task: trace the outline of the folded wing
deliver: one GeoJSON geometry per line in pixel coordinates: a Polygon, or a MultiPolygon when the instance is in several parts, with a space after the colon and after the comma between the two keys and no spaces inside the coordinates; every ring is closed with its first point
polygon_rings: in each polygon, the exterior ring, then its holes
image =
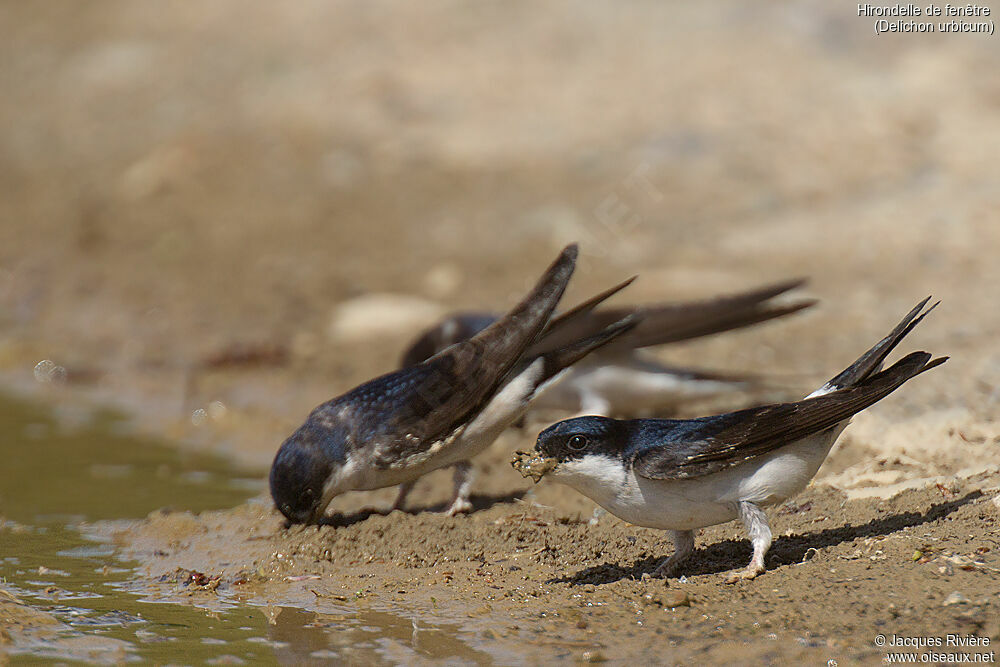
{"type": "Polygon", "coordinates": [[[792,442],[831,428],[878,401],[918,374],[944,363],[946,358],[931,359],[931,355],[925,352],[914,352],[882,372],[872,375],[856,385],[819,396],[795,402],[769,405],[702,419],[679,421],[663,421],[659,427],[653,422],[646,428],[662,428],[662,433],[647,433],[643,440],[651,444],[633,453],[631,460],[636,473],[650,479],[685,479],[707,475],[744,462],[777,449],[792,442]]]}

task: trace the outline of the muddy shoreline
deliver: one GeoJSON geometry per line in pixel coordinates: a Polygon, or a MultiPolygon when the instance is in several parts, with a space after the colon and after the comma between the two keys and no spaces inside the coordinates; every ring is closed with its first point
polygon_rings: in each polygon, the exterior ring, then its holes
{"type": "Polygon", "coordinates": [[[706,658],[714,662],[787,660],[880,662],[884,654],[874,642],[875,635],[936,636],[944,630],[1000,641],[1000,603],[995,582],[1000,569],[1000,506],[972,480],[951,487],[909,491],[889,500],[848,500],[833,488],[813,488],[773,513],[776,541],[768,557],[769,572],[752,582],[725,585],[726,575],[749,559],[749,545],[734,524],[700,531],[697,551],[680,579],[652,579],[649,575],[669,549],[669,541],[655,531],[632,527],[606,515],[594,521],[526,500],[477,498],[481,510],[468,517],[449,518],[428,512],[383,514],[361,511],[340,517],[340,526],[282,528],[282,520],[263,499],[233,510],[201,514],[159,514],[113,535],[123,554],[142,563],[136,589],[148,595],[210,607],[239,600],[265,606],[295,606],[333,617],[375,610],[402,613],[415,621],[454,624],[462,641],[491,655],[512,655],[516,661],[584,660],[602,655],[617,662],[665,660],[683,664],[706,658]],[[192,570],[219,582],[210,590],[199,590],[188,581],[192,570]]]}

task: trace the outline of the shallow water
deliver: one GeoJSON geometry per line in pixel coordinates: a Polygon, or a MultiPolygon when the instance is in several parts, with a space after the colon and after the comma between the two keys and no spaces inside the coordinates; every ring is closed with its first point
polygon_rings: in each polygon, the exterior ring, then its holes
{"type": "Polygon", "coordinates": [[[6,603],[8,630],[18,630],[6,645],[0,640],[0,652],[22,657],[115,662],[128,661],[189,663],[296,662],[332,658],[391,664],[422,658],[483,662],[489,658],[455,639],[447,627],[419,626],[407,618],[375,610],[335,616],[290,608],[224,604],[224,609],[208,610],[144,599],[129,583],[135,564],[116,559],[114,547],[95,536],[88,528],[93,521],[140,518],[160,508],[197,511],[233,506],[264,490],[264,480],[242,477],[218,457],[182,451],[130,435],[127,423],[110,413],[63,409],[50,411],[10,397],[0,397],[0,431],[4,464],[0,469],[0,604],[6,603]]]}

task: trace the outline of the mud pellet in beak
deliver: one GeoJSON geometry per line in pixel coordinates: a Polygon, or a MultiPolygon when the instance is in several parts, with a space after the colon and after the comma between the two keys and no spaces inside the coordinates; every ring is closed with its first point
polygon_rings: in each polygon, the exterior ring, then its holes
{"type": "Polygon", "coordinates": [[[539,482],[542,477],[556,467],[558,463],[556,459],[545,457],[537,453],[530,452],[518,451],[511,462],[512,467],[516,470],[521,473],[523,477],[531,477],[535,483],[539,482]]]}

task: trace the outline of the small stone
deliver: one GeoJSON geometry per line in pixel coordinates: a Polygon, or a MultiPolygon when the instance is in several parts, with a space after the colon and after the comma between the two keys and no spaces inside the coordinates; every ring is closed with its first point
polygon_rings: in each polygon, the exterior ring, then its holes
{"type": "Polygon", "coordinates": [[[66,372],[65,368],[52,362],[51,360],[46,359],[37,363],[34,369],[34,376],[36,380],[41,383],[50,383],[65,380],[66,376],[66,372]]]}
{"type": "Polygon", "coordinates": [[[433,266],[425,275],[423,281],[424,288],[431,297],[437,299],[444,299],[455,294],[462,285],[463,277],[461,270],[455,265],[446,263],[433,266]]]}
{"type": "Polygon", "coordinates": [[[128,201],[139,201],[155,195],[181,179],[184,174],[190,174],[198,165],[193,153],[184,146],[164,144],[156,147],[150,152],[129,166],[120,177],[117,186],[119,196],[128,201]]]}
{"type": "Polygon", "coordinates": [[[432,324],[443,315],[444,311],[440,305],[420,298],[401,294],[376,293],[361,296],[338,304],[334,309],[329,320],[328,335],[332,340],[346,342],[363,342],[374,338],[398,335],[400,331],[412,331],[424,329],[432,324]]]}
{"type": "Polygon", "coordinates": [[[207,414],[213,421],[218,422],[224,420],[228,411],[228,409],[222,401],[215,400],[210,403],[207,410],[207,414]]]}
{"type": "Polygon", "coordinates": [[[674,608],[691,605],[691,601],[687,593],[681,590],[673,590],[665,593],[662,597],[662,602],[663,606],[673,609],[674,608]]]}
{"type": "Polygon", "coordinates": [[[952,606],[952,605],[968,603],[969,599],[964,595],[958,591],[954,591],[946,597],[944,601],[942,602],[942,606],[952,606]]]}
{"type": "Polygon", "coordinates": [[[604,654],[599,651],[584,651],[581,656],[581,660],[585,663],[600,663],[607,662],[608,658],[604,656],[604,654]]]}
{"type": "Polygon", "coordinates": [[[206,410],[202,408],[198,408],[193,411],[191,415],[191,421],[192,425],[197,426],[201,426],[206,422],[208,418],[208,414],[206,410]]]}
{"type": "Polygon", "coordinates": [[[920,560],[924,556],[923,552],[919,550],[915,550],[913,553],[912,558],[911,556],[912,561],[916,562],[920,560]]]}

